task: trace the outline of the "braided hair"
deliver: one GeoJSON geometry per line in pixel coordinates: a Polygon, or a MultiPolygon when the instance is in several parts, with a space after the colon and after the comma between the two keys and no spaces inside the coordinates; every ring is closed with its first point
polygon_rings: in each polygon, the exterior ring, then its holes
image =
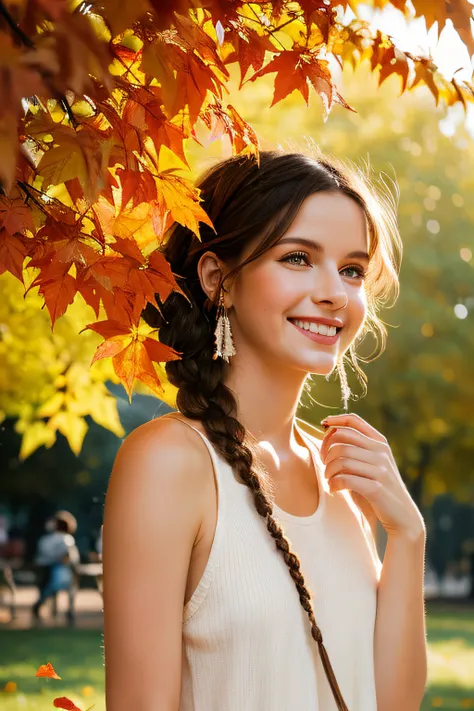
{"type": "MultiPolygon", "coordinates": [[[[252,438],[237,418],[238,406],[233,393],[224,383],[226,374],[232,365],[220,358],[213,360],[215,320],[218,294],[225,281],[276,243],[289,227],[306,197],[317,192],[341,192],[354,199],[365,212],[371,237],[369,254],[371,268],[365,282],[368,290],[368,315],[359,341],[370,331],[383,340],[385,328],[376,315],[376,307],[393,291],[398,295],[398,276],[401,247],[393,209],[385,199],[379,199],[368,178],[357,168],[327,155],[316,159],[300,153],[286,153],[278,151],[260,151],[259,161],[252,157],[234,156],[219,162],[204,172],[197,182],[203,207],[213,222],[216,232],[202,222],[200,228],[200,240],[186,227],[175,223],[162,246],[162,251],[186,297],[173,291],[162,304],[156,294],[160,312],[149,302],[141,315],[150,326],[159,329],[159,339],[182,354],[180,359],[165,363],[167,378],[177,389],[177,408],[185,417],[201,422],[208,438],[233,469],[234,474],[252,491],[255,508],[265,521],[267,529],[283,557],[296,588],[302,606],[308,615],[312,636],[318,645],[321,659],[339,710],[348,711],[331,666],[311,604],[311,596],[300,568],[300,561],[273,515],[273,491],[270,479],[258,460],[252,438]],[[201,253],[211,249],[224,263],[237,264],[220,283],[213,301],[207,298],[198,276],[197,267],[201,253]],[[258,246],[245,261],[239,261],[245,248],[258,234],[261,238],[258,246]]],[[[351,350],[351,361],[362,382],[365,376],[357,365],[355,354],[351,350]]]]}

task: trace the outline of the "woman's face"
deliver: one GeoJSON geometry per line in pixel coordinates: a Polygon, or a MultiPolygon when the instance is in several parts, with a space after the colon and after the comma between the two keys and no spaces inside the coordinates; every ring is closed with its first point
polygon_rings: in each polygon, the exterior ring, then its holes
{"type": "MultiPolygon", "coordinates": [[[[355,201],[343,194],[324,192],[310,195],[303,203],[294,221],[279,242],[241,270],[230,287],[226,302],[236,351],[244,356],[248,348],[274,367],[292,368],[308,373],[329,374],[360,331],[366,317],[367,305],[363,274],[368,268],[368,234],[365,214],[355,201]],[[342,328],[334,338],[317,336],[298,327],[291,319],[305,320],[320,317],[342,321],[342,328]],[[350,256],[352,252],[363,253],[350,256]]],[[[259,240],[246,248],[243,259],[249,256],[259,240]]]]}

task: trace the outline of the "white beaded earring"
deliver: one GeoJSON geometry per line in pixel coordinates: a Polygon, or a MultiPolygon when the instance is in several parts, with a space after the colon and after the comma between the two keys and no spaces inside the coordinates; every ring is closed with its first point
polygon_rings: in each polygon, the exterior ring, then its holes
{"type": "Polygon", "coordinates": [[[344,405],[344,410],[347,411],[348,407],[348,401],[351,395],[351,391],[348,382],[346,373],[344,367],[343,361],[342,360],[337,363],[337,368],[341,384],[342,397],[344,405]]]}
{"type": "Polygon", "coordinates": [[[224,303],[224,295],[223,290],[221,287],[217,312],[217,321],[215,331],[215,350],[212,358],[215,360],[220,356],[228,363],[229,361],[229,357],[236,354],[232,336],[230,323],[224,303]]]}

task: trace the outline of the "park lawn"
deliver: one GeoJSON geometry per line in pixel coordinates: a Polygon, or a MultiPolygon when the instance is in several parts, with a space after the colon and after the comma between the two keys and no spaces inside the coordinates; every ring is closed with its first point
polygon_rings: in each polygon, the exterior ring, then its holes
{"type": "Polygon", "coordinates": [[[454,606],[436,609],[431,608],[427,605],[428,663],[428,685],[421,711],[438,708],[448,711],[460,709],[474,709],[474,609],[460,610],[454,606]]]}
{"type": "Polygon", "coordinates": [[[103,645],[103,634],[101,630],[58,628],[60,627],[26,630],[0,630],[0,689],[4,689],[6,682],[12,681],[17,683],[17,692],[0,692],[0,711],[49,711],[54,708],[53,699],[66,696],[83,711],[94,704],[94,711],[105,711],[103,645]],[[35,674],[39,666],[50,662],[61,679],[36,678],[35,674]]]}
{"type": "MultiPolygon", "coordinates": [[[[94,711],[105,711],[104,686],[103,637],[101,630],[55,628],[38,628],[30,630],[0,630],[0,691],[10,681],[18,684],[15,692],[0,692],[0,708],[4,711],[49,711],[54,708],[53,703],[54,698],[65,696],[69,698],[83,711],[94,704],[94,711]],[[62,680],[55,680],[35,677],[37,667],[50,661],[62,680]]],[[[427,609],[427,618],[429,666],[428,688],[420,711],[441,707],[445,711],[457,711],[461,709],[474,709],[474,611],[436,610],[427,609]]]]}

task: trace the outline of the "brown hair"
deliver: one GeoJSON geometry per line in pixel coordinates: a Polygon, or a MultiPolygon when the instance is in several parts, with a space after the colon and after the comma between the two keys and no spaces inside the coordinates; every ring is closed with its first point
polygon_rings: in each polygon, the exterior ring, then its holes
{"type": "Polygon", "coordinates": [[[77,521],[73,514],[68,511],[64,510],[60,510],[55,513],[53,517],[55,521],[57,531],[65,532],[71,534],[75,534],[77,527],[77,521]]]}
{"type": "MultiPolygon", "coordinates": [[[[357,342],[372,331],[384,349],[386,329],[375,313],[391,294],[398,296],[398,279],[402,250],[391,194],[378,193],[362,170],[326,154],[314,158],[301,153],[286,153],[279,151],[260,151],[259,163],[254,157],[235,156],[219,162],[203,173],[197,182],[203,207],[211,219],[216,231],[201,222],[199,241],[189,229],[175,223],[163,243],[162,250],[189,302],[179,292],[173,292],[162,305],[156,294],[161,313],[149,303],[141,315],[150,326],[159,328],[159,339],[179,352],[182,359],[167,362],[165,368],[169,381],[178,388],[177,408],[185,417],[202,422],[209,439],[240,479],[253,493],[256,510],[266,521],[266,525],[285,561],[296,586],[300,601],[310,620],[312,636],[318,643],[322,661],[338,707],[342,711],[347,710],[322,641],[322,636],[313,613],[310,595],[300,569],[300,562],[273,516],[271,489],[264,468],[256,461],[255,448],[245,428],[237,419],[237,401],[223,380],[230,365],[222,359],[213,360],[215,319],[218,295],[222,284],[276,243],[290,226],[305,198],[317,192],[341,192],[354,200],[365,212],[370,236],[369,271],[364,283],[367,291],[367,320],[357,342]],[[199,279],[197,266],[201,253],[211,250],[228,265],[237,264],[220,283],[211,307],[199,279]],[[256,249],[244,262],[238,262],[244,249],[259,234],[261,239],[256,249]]],[[[353,342],[350,347],[350,361],[363,384],[367,377],[358,367],[353,342]]]]}

